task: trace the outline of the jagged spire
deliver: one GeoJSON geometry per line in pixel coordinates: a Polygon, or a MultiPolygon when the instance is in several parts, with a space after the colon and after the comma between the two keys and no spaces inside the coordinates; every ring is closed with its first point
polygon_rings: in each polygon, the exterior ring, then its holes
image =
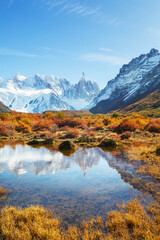
{"type": "Polygon", "coordinates": [[[82,72],[82,77],[85,78],[85,74],[86,73],[82,72]]]}

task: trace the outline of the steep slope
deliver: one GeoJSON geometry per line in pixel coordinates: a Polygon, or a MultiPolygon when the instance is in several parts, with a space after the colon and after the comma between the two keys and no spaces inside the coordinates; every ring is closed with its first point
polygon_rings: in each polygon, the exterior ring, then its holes
{"type": "Polygon", "coordinates": [[[138,58],[133,59],[129,64],[123,66],[120,70],[119,74],[113,80],[109,81],[107,85],[93,101],[90,105],[91,111],[93,113],[106,113],[110,111],[125,107],[145,97],[145,96],[159,88],[160,88],[160,54],[157,50],[153,49],[147,54],[140,55],[138,58]]]}
{"type": "Polygon", "coordinates": [[[160,117],[160,89],[157,90],[151,93],[141,100],[122,109],[119,109],[118,112],[122,114],[130,114],[134,112],[145,115],[145,114],[150,117],[160,117]]]}
{"type": "Polygon", "coordinates": [[[81,79],[78,84],[73,85],[67,80],[63,78],[58,78],[51,75],[45,75],[41,76],[38,74],[36,74],[32,77],[27,78],[17,73],[16,75],[6,80],[0,79],[0,100],[6,104],[10,108],[22,112],[43,112],[47,110],[56,110],[54,111],[63,110],[72,110],[79,109],[83,108],[85,104],[89,102],[99,93],[99,89],[97,84],[85,79],[81,79]]]}
{"type": "Polygon", "coordinates": [[[0,103],[0,112],[6,112],[4,113],[11,112],[11,110],[1,102],[0,103]]]}

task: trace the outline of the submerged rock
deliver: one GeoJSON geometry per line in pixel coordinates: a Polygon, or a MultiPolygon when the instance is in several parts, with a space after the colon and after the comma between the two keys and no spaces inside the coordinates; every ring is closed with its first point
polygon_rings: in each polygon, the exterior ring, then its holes
{"type": "Polygon", "coordinates": [[[40,141],[36,139],[32,140],[26,143],[29,145],[39,145],[40,143],[40,141]]]}
{"type": "Polygon", "coordinates": [[[58,150],[62,151],[66,151],[75,150],[75,145],[70,141],[64,141],[58,146],[58,150]]]}
{"type": "Polygon", "coordinates": [[[156,155],[159,156],[160,156],[160,145],[156,150],[156,155]]]}
{"type": "Polygon", "coordinates": [[[45,143],[46,145],[49,144],[47,145],[53,144],[53,139],[51,138],[47,138],[49,139],[46,139],[42,141],[44,145],[45,143]]]}
{"type": "Polygon", "coordinates": [[[46,145],[53,144],[53,139],[34,139],[28,142],[26,143],[29,145],[46,145]]]}
{"type": "Polygon", "coordinates": [[[113,139],[107,138],[108,139],[104,139],[99,145],[99,147],[116,147],[117,145],[117,144],[113,139]]]}

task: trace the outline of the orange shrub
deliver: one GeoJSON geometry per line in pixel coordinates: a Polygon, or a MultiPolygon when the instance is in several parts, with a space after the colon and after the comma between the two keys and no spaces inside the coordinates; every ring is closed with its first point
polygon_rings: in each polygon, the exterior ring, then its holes
{"type": "Polygon", "coordinates": [[[7,135],[7,128],[6,130],[5,126],[0,126],[0,135],[5,136],[7,135]]]}
{"type": "Polygon", "coordinates": [[[0,125],[0,135],[5,136],[9,135],[13,135],[15,131],[14,124],[13,124],[9,121],[3,121],[5,122],[1,122],[0,125]]]}
{"type": "Polygon", "coordinates": [[[51,131],[49,132],[56,133],[58,128],[56,124],[52,123],[53,124],[49,124],[51,125],[47,128],[51,131]]]}
{"type": "Polygon", "coordinates": [[[125,131],[127,132],[122,133],[121,137],[122,141],[124,139],[129,139],[132,135],[133,134],[129,131],[125,131]]]}
{"type": "Polygon", "coordinates": [[[52,126],[54,122],[50,119],[40,119],[39,121],[35,121],[32,127],[32,130],[35,131],[41,131],[48,130],[51,126],[52,128],[52,126]]]}
{"type": "Polygon", "coordinates": [[[81,119],[75,118],[66,118],[64,119],[55,119],[55,123],[57,124],[59,128],[67,126],[72,128],[76,127],[84,129],[85,126],[84,125],[81,119]]]}
{"type": "Polygon", "coordinates": [[[98,134],[94,131],[90,131],[89,133],[89,137],[96,138],[94,137],[98,134]]]}
{"type": "Polygon", "coordinates": [[[0,119],[4,121],[5,120],[6,120],[10,119],[11,115],[10,113],[0,113],[0,119]]]}
{"type": "Polygon", "coordinates": [[[145,128],[150,132],[160,133],[160,119],[151,119],[148,124],[147,124],[145,128]]]}
{"type": "Polygon", "coordinates": [[[106,125],[108,125],[112,122],[111,118],[105,118],[103,121],[104,125],[108,126],[106,125]]]}
{"type": "Polygon", "coordinates": [[[27,124],[23,122],[20,122],[15,128],[16,131],[19,132],[26,133],[30,133],[31,131],[31,127],[27,124]]]}
{"type": "Polygon", "coordinates": [[[144,118],[145,119],[139,118],[137,120],[136,118],[136,123],[140,125],[139,126],[142,128],[140,129],[144,129],[144,128],[148,122],[148,120],[144,118]]]}
{"type": "Polygon", "coordinates": [[[46,138],[51,136],[53,134],[49,131],[48,130],[40,132],[39,131],[39,136],[42,138],[46,138]]]}
{"type": "Polygon", "coordinates": [[[104,128],[104,124],[102,120],[103,119],[95,119],[94,126],[95,130],[100,131],[98,130],[103,130],[104,128]]]}
{"type": "Polygon", "coordinates": [[[63,111],[58,111],[55,116],[57,119],[64,119],[66,116],[63,111]]]}
{"type": "Polygon", "coordinates": [[[133,120],[125,119],[124,121],[123,119],[120,123],[120,124],[112,126],[112,130],[118,133],[122,133],[126,131],[128,131],[132,132],[139,128],[139,124],[137,123],[133,120]]]}
{"type": "Polygon", "coordinates": [[[104,125],[100,124],[95,124],[95,130],[98,131],[103,130],[104,129],[104,125]]]}
{"type": "Polygon", "coordinates": [[[87,142],[87,143],[91,142],[95,142],[98,140],[95,138],[97,133],[94,131],[89,129],[84,132],[83,133],[79,139],[79,142],[87,142]]]}
{"type": "Polygon", "coordinates": [[[48,111],[44,113],[44,118],[50,118],[54,119],[54,114],[52,112],[48,111]]]}
{"type": "Polygon", "coordinates": [[[69,129],[69,130],[65,137],[68,138],[74,138],[79,136],[79,130],[76,128],[73,128],[69,129]]]}

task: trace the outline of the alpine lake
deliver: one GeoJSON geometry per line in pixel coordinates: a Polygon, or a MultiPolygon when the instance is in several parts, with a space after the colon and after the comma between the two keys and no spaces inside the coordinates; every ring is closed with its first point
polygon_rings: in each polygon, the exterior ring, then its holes
{"type": "MultiPolygon", "coordinates": [[[[125,202],[133,198],[144,191],[137,185],[131,184],[130,179],[136,178],[135,167],[131,162],[126,161],[125,152],[121,149],[79,148],[73,153],[67,155],[61,152],[53,150],[52,147],[34,147],[26,145],[22,143],[12,142],[10,143],[6,142],[0,149],[0,185],[5,188],[12,190],[3,204],[4,205],[27,207],[31,205],[41,205],[49,209],[67,223],[73,223],[77,224],[84,219],[89,219],[92,217],[100,216],[105,217],[108,211],[115,209],[117,204],[125,202]]],[[[151,197],[151,195],[146,195],[145,198],[151,197]]]]}

